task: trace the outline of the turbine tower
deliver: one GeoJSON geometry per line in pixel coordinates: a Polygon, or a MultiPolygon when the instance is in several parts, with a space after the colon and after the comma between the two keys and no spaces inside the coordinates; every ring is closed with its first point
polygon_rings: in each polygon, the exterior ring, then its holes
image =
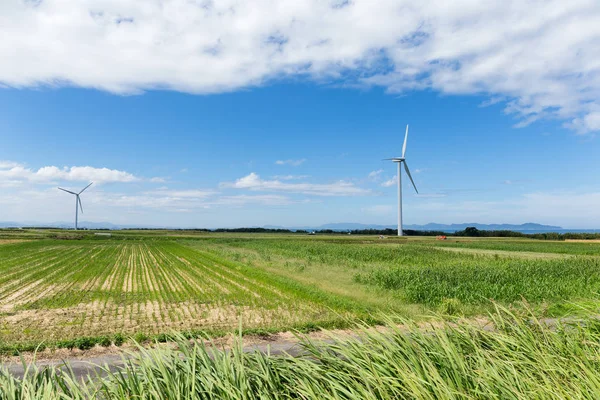
{"type": "Polygon", "coordinates": [[[76,199],[76,203],[75,222],[75,230],[79,229],[78,228],[78,208],[81,208],[81,212],[83,213],[83,209],[80,197],[81,193],[83,193],[87,188],[93,184],[93,182],[89,184],[83,189],[78,193],[73,192],[59,187],[57,188],[65,192],[75,195],[76,199]]]}
{"type": "Polygon", "coordinates": [[[402,149],[402,157],[396,157],[384,160],[390,160],[397,164],[398,204],[398,236],[403,236],[402,223],[402,192],[401,165],[404,164],[404,168],[417,194],[418,192],[416,186],[412,178],[408,167],[405,159],[405,155],[407,143],[408,133],[408,124],[406,130],[404,141],[402,149]]]}

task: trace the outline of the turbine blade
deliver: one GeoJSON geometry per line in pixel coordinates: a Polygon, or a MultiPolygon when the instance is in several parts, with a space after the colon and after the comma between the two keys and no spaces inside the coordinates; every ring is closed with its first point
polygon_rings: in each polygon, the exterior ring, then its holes
{"type": "Polygon", "coordinates": [[[77,198],[80,209],[82,214],[84,213],[81,200],[79,196],[77,194],[77,198]]]}
{"type": "Polygon", "coordinates": [[[411,182],[417,194],[418,194],[418,191],[416,186],[411,175],[408,167],[406,161],[404,161],[404,167],[407,174],[410,179],[411,182]]]}
{"type": "Polygon", "coordinates": [[[77,195],[78,194],[71,191],[58,187],[58,189],[71,194],[77,195]]]}
{"type": "Polygon", "coordinates": [[[405,154],[407,143],[408,131],[409,127],[407,124],[406,130],[404,142],[402,150],[402,158],[406,157],[405,156],[405,154]]]}
{"type": "Polygon", "coordinates": [[[79,194],[83,193],[85,190],[93,184],[93,182],[92,182],[88,185],[77,194],[79,194]]]}

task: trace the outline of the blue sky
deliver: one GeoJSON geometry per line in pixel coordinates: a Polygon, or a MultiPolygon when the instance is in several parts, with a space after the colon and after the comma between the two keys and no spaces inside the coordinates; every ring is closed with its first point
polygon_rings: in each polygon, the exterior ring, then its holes
{"type": "Polygon", "coordinates": [[[209,12],[221,5],[207,5],[196,18],[205,22],[201,31],[184,13],[171,15],[154,0],[148,10],[103,1],[85,6],[47,0],[34,7],[6,3],[0,33],[15,39],[0,47],[0,58],[9,62],[0,67],[0,221],[71,221],[74,201],[55,187],[59,185],[74,189],[96,182],[83,196],[84,220],[129,224],[195,227],[270,225],[297,226],[336,222],[395,223],[395,165],[380,159],[400,155],[405,125],[410,124],[407,159],[421,195],[405,184],[405,223],[510,223],[539,222],[573,228],[600,228],[599,144],[596,134],[600,128],[598,28],[579,33],[590,17],[599,16],[595,2],[550,2],[540,11],[535,3],[505,7],[501,1],[484,9],[469,2],[453,15],[434,2],[405,14],[410,3],[381,1],[378,12],[359,1],[327,6],[314,1],[281,2],[287,6],[272,12],[263,1],[251,9],[242,1],[235,17],[209,12]],[[148,38],[171,39],[167,22],[181,28],[176,45],[156,48],[148,38]],[[544,45],[557,37],[549,22],[563,21],[561,40],[544,51],[544,45]],[[214,43],[205,59],[196,59],[191,48],[214,43]],[[382,17],[385,10],[405,20],[402,28],[382,17]],[[236,31],[217,23],[222,18],[239,18],[236,31]],[[318,50],[312,51],[314,28],[322,35],[318,50]],[[313,29],[301,29],[284,21],[302,21],[313,29]],[[76,10],[91,18],[82,24],[76,10]],[[493,23],[495,15],[510,26],[493,23]],[[123,27],[126,14],[134,21],[123,27]],[[350,20],[357,32],[347,31],[350,20]],[[37,27],[23,32],[20,25],[37,27]],[[569,64],[562,59],[575,54],[569,64]],[[103,9],[101,19],[94,10],[103,9]],[[479,21],[490,21],[484,29],[479,21]]]}

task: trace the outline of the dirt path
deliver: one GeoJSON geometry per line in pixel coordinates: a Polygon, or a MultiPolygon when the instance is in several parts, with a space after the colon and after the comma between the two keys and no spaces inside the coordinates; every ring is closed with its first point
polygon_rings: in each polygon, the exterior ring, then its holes
{"type": "MultiPolygon", "coordinates": [[[[103,367],[107,368],[112,371],[116,370],[135,354],[135,349],[131,346],[120,348],[112,346],[107,348],[96,347],[88,351],[73,350],[69,351],[56,351],[51,354],[46,352],[41,353],[34,359],[33,354],[26,354],[23,359],[26,365],[16,357],[12,357],[8,360],[0,364],[0,371],[5,369],[9,373],[19,378],[23,377],[27,365],[34,363],[37,367],[64,368],[67,364],[75,376],[79,379],[89,376],[106,375],[103,367]]],[[[262,337],[248,336],[243,339],[243,351],[248,353],[257,351],[275,356],[286,354],[293,356],[300,356],[303,351],[299,343],[299,338],[289,331],[262,337]]],[[[233,347],[234,337],[229,336],[222,338],[217,338],[211,342],[216,348],[228,351],[233,347]]],[[[328,334],[324,332],[315,332],[305,336],[311,339],[323,343],[332,342],[328,339],[328,334]]],[[[326,332],[337,335],[352,335],[353,331],[338,330],[326,332]]],[[[159,348],[167,348],[173,346],[172,344],[158,344],[159,348]]]]}
{"type": "Polygon", "coordinates": [[[0,245],[5,244],[11,244],[25,242],[32,241],[28,239],[0,239],[0,245]]]}
{"type": "MultiPolygon", "coordinates": [[[[88,351],[72,350],[70,354],[64,352],[55,352],[53,357],[40,358],[34,359],[32,354],[25,355],[22,361],[15,357],[0,364],[0,371],[4,370],[19,378],[23,376],[28,364],[35,363],[38,367],[63,368],[68,365],[77,379],[89,377],[106,376],[106,370],[115,371],[127,361],[136,355],[135,348],[131,346],[122,348],[113,346],[108,348],[96,347],[88,351]]],[[[284,332],[265,336],[244,336],[243,341],[243,351],[247,353],[258,352],[274,356],[287,355],[295,357],[303,355],[305,351],[300,343],[300,336],[290,332],[284,332]]],[[[347,329],[345,330],[327,330],[314,332],[301,336],[318,344],[331,344],[335,341],[331,338],[358,338],[361,333],[356,330],[347,329]]],[[[236,338],[233,334],[229,336],[215,339],[208,343],[223,351],[228,351],[232,349],[236,338]]],[[[537,321],[551,329],[555,329],[559,323],[579,323],[573,318],[545,318],[537,321]]],[[[495,329],[489,320],[485,318],[474,318],[467,321],[482,329],[491,331],[495,329]]],[[[441,322],[430,322],[418,323],[419,329],[428,332],[442,328],[441,322]]],[[[373,326],[368,330],[375,330],[384,333],[390,329],[383,326],[373,326]]],[[[157,348],[173,348],[173,343],[157,344],[157,348]]],[[[408,335],[409,328],[405,327],[408,335]]],[[[402,330],[403,325],[397,327],[402,330]]]]}

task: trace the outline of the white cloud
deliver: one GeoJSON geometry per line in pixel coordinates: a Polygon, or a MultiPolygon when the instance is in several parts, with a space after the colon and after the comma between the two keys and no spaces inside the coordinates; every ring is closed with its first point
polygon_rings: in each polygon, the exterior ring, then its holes
{"type": "Polygon", "coordinates": [[[201,190],[196,189],[184,190],[171,190],[162,188],[153,191],[145,192],[145,194],[152,195],[161,196],[169,198],[190,198],[203,199],[214,195],[219,193],[211,189],[201,190]]]}
{"type": "Polygon", "coordinates": [[[70,181],[83,182],[92,181],[97,183],[120,182],[134,182],[141,179],[130,173],[123,171],[105,168],[96,168],[88,166],[59,167],[53,166],[48,166],[40,168],[36,170],[28,168],[21,164],[12,162],[0,162],[0,183],[11,183],[15,184],[21,182],[44,183],[52,183],[58,181],[70,181]]]}
{"type": "Polygon", "coordinates": [[[305,179],[311,177],[308,175],[276,175],[272,177],[273,179],[284,180],[300,180],[305,179]]]}
{"type": "Polygon", "coordinates": [[[575,130],[580,133],[584,134],[590,131],[600,131],[600,111],[593,111],[581,117],[573,119],[572,123],[565,123],[566,126],[575,130]]]}
{"type": "Polygon", "coordinates": [[[394,177],[381,183],[381,186],[386,187],[390,187],[396,185],[397,185],[398,181],[397,176],[396,174],[394,177]]]}
{"type": "Polygon", "coordinates": [[[380,179],[381,175],[384,171],[383,169],[378,169],[380,170],[373,171],[369,173],[368,178],[369,180],[376,181],[380,179]]]}
{"type": "MultiPolygon", "coordinates": [[[[160,190],[137,193],[125,193],[99,190],[87,191],[81,196],[85,212],[84,217],[90,220],[106,220],[112,216],[117,218],[113,222],[117,222],[126,213],[132,212],[142,214],[146,212],[158,215],[173,213],[196,213],[215,208],[227,209],[231,207],[258,206],[281,206],[307,202],[304,200],[295,200],[283,195],[276,194],[244,195],[220,195],[218,191],[208,190],[160,190]]],[[[61,217],[69,221],[72,210],[71,202],[64,203],[69,196],[53,187],[45,190],[33,189],[20,190],[8,193],[0,193],[0,222],[11,220],[25,221],[40,218],[47,221],[54,221],[61,217]]],[[[153,221],[145,221],[144,224],[151,224],[153,221]]]]}
{"type": "Polygon", "coordinates": [[[17,167],[21,166],[20,165],[20,164],[15,162],[9,161],[0,160],[0,169],[9,169],[17,167]]]}
{"type": "Polygon", "coordinates": [[[298,159],[296,160],[291,159],[287,160],[277,160],[275,163],[275,164],[280,165],[285,165],[298,166],[302,164],[307,160],[305,159],[298,159]]]}
{"type": "Polygon", "coordinates": [[[221,187],[226,188],[246,189],[260,191],[276,191],[319,196],[347,196],[366,195],[372,192],[367,189],[363,189],[356,186],[352,182],[339,181],[328,184],[300,183],[288,183],[277,180],[262,180],[260,176],[253,172],[246,176],[239,179],[232,183],[228,182],[221,183],[221,187]]]}
{"type": "Polygon", "coordinates": [[[213,93],[260,85],[270,80],[288,77],[304,77],[322,82],[334,81],[348,86],[379,85],[394,93],[411,90],[432,89],[448,94],[482,94],[491,96],[489,103],[507,101],[506,112],[516,114],[524,125],[545,117],[561,119],[580,133],[599,130],[600,64],[600,2],[593,0],[506,1],[442,0],[354,0],[337,7],[332,2],[316,0],[225,0],[217,1],[161,0],[136,1],[132,0],[57,0],[23,1],[0,1],[0,37],[9,39],[0,41],[0,84],[13,87],[50,86],[75,86],[100,89],[116,93],[136,93],[152,89],[167,89],[193,93],[213,93]]]}

